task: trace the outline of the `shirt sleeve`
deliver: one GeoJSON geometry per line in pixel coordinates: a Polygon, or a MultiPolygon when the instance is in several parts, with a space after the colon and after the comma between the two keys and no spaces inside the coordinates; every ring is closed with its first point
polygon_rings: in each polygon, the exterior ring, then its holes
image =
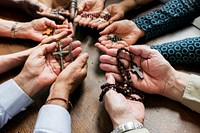
{"type": "Polygon", "coordinates": [[[200,15],[200,1],[198,0],[171,0],[160,8],[157,9],[141,17],[134,19],[133,22],[141,29],[145,32],[145,37],[144,35],[143,40],[147,41],[148,40],[163,34],[169,32],[173,30],[184,26],[200,15]]]}
{"type": "Polygon", "coordinates": [[[192,38],[188,38],[186,39],[173,42],[172,42],[161,44],[149,46],[152,48],[150,49],[155,49],[159,51],[164,57],[167,60],[172,64],[187,64],[196,63],[200,63],[200,37],[196,37],[192,38]]]}
{"type": "Polygon", "coordinates": [[[5,82],[0,85],[0,128],[2,128],[8,121],[9,120],[17,114],[23,110],[32,103],[33,103],[33,100],[21,89],[13,79],[12,79],[5,82]]]}
{"type": "Polygon", "coordinates": [[[188,84],[187,85],[183,95],[182,101],[182,105],[183,104],[193,110],[199,113],[200,113],[200,76],[194,75],[190,75],[189,79],[190,79],[188,84]]]}
{"type": "Polygon", "coordinates": [[[71,133],[71,121],[70,116],[67,110],[60,106],[51,104],[47,104],[49,105],[43,105],[39,112],[39,113],[34,130],[34,133],[71,133]]]}

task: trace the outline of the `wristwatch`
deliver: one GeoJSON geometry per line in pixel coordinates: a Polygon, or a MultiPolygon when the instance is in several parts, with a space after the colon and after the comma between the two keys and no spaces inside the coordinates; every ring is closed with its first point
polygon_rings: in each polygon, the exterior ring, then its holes
{"type": "Polygon", "coordinates": [[[138,123],[134,122],[130,122],[120,125],[114,129],[111,133],[122,133],[126,132],[130,130],[140,129],[144,127],[143,126],[141,123],[137,122],[138,123]]]}

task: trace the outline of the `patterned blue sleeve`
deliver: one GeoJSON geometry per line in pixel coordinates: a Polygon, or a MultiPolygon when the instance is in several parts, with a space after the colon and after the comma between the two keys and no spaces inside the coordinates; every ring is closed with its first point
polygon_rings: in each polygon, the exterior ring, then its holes
{"type": "Polygon", "coordinates": [[[155,45],[149,46],[153,49],[155,49],[159,51],[165,58],[167,60],[172,64],[187,64],[196,63],[200,63],[200,37],[197,37],[193,38],[188,38],[183,40],[172,42],[167,43],[160,45],[155,45]]]}
{"type": "Polygon", "coordinates": [[[134,19],[133,22],[136,23],[137,26],[145,32],[145,35],[143,39],[147,40],[146,41],[155,37],[173,30],[184,26],[200,15],[200,0],[171,0],[160,8],[153,11],[141,17],[134,19]]]}

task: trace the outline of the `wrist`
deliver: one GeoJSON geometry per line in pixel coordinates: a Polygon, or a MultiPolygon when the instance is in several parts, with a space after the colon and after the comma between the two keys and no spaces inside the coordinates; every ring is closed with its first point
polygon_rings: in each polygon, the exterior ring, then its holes
{"type": "Polygon", "coordinates": [[[122,4],[121,5],[123,8],[125,13],[128,11],[133,9],[137,7],[137,3],[133,0],[124,0],[118,4],[122,4]]]}
{"type": "Polygon", "coordinates": [[[21,22],[17,24],[15,28],[15,36],[14,34],[15,38],[28,39],[29,39],[28,36],[30,34],[32,34],[27,31],[31,28],[30,23],[30,22],[25,23],[21,23],[21,22]]]}
{"type": "Polygon", "coordinates": [[[138,39],[144,36],[145,34],[145,32],[141,29],[132,21],[131,21],[133,26],[132,26],[135,31],[135,33],[138,37],[138,39]]]}
{"type": "Polygon", "coordinates": [[[20,72],[20,74],[13,78],[13,79],[20,87],[29,97],[33,97],[40,89],[41,87],[37,85],[34,79],[35,78],[32,78],[25,74],[21,74],[20,72]]]}
{"type": "Polygon", "coordinates": [[[189,80],[189,74],[184,73],[176,71],[172,73],[176,73],[171,75],[173,76],[170,76],[170,77],[165,86],[164,93],[162,95],[167,97],[171,99],[176,101],[181,102],[184,92],[184,91],[189,80]]]}
{"type": "Polygon", "coordinates": [[[50,91],[49,98],[57,97],[61,97],[67,99],[69,99],[70,95],[70,92],[68,91],[70,87],[71,86],[65,86],[61,84],[55,84],[55,83],[51,86],[50,91]]]}
{"type": "Polygon", "coordinates": [[[130,121],[132,122],[128,122],[120,125],[115,128],[114,129],[111,133],[122,133],[132,130],[140,129],[143,128],[143,124],[142,124],[138,122],[133,121],[135,122],[130,121]]]}

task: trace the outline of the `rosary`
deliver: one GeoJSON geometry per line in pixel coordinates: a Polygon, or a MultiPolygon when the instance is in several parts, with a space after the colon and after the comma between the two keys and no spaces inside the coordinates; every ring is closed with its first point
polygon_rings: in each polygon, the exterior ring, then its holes
{"type": "Polygon", "coordinates": [[[100,18],[99,21],[102,22],[108,21],[111,17],[110,13],[107,11],[101,11],[103,12],[96,13],[92,13],[84,12],[80,14],[79,15],[84,18],[91,18],[92,20],[95,19],[100,18]]]}
{"type": "Polygon", "coordinates": [[[132,73],[136,73],[139,78],[142,79],[143,79],[143,77],[142,72],[141,72],[139,67],[131,60],[132,58],[132,54],[125,48],[120,48],[117,52],[117,66],[123,81],[123,83],[113,84],[109,84],[107,83],[102,85],[101,87],[102,91],[99,98],[100,103],[103,99],[104,94],[105,95],[108,90],[112,89],[118,92],[119,93],[123,94],[126,98],[132,100],[142,102],[144,101],[144,95],[142,91],[138,90],[137,89],[133,87],[133,81],[132,83],[131,78],[129,70],[125,68],[125,67],[122,61],[121,63],[120,57],[120,53],[123,51],[127,52],[129,55],[130,59],[130,63],[131,71],[132,73]],[[136,98],[133,96],[131,95],[135,94],[139,96],[141,98],[136,98]]]}
{"type": "MultiPolygon", "coordinates": [[[[72,45],[70,42],[69,46],[69,50],[68,51],[64,51],[62,48],[62,44],[60,40],[58,41],[57,42],[58,46],[58,50],[52,54],[54,55],[58,55],[59,57],[61,69],[61,72],[64,68],[64,56],[68,55],[69,53],[70,57],[70,61],[73,61],[72,49],[72,45]]],[[[70,19],[72,22],[75,17],[77,12],[77,0],[71,0],[70,5],[70,19]]],[[[47,30],[43,32],[43,35],[49,35],[47,36],[53,35],[54,31],[55,30],[51,28],[47,28],[47,30]]],[[[58,10],[54,9],[52,13],[58,16],[61,15],[63,14],[61,13],[65,10],[64,9],[58,10]]]]}

